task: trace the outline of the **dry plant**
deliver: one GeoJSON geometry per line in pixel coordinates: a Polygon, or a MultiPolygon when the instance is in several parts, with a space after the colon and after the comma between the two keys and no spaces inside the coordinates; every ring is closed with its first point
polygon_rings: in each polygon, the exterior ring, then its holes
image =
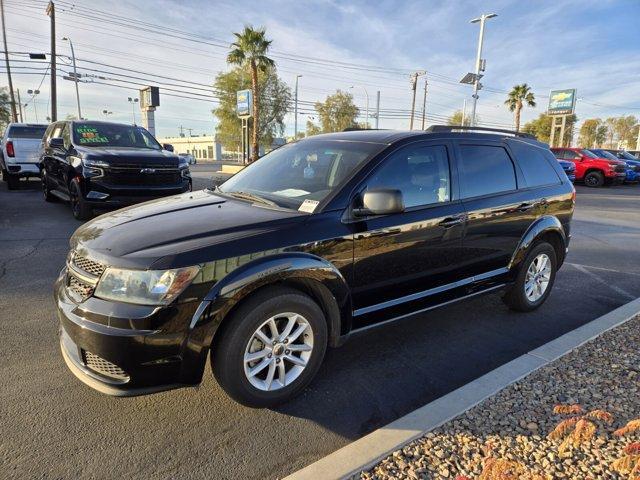
{"type": "MultiPolygon", "coordinates": [[[[482,450],[485,455],[483,462],[483,469],[477,480],[545,480],[545,477],[540,475],[531,473],[524,465],[519,462],[500,458],[496,458],[492,456],[494,445],[489,441],[483,446],[482,450]]],[[[458,475],[455,480],[472,480],[469,476],[458,475]]]]}
{"type": "Polygon", "coordinates": [[[597,430],[597,424],[593,421],[598,421],[611,424],[613,421],[613,416],[609,413],[605,411],[597,409],[584,414],[584,409],[579,405],[556,405],[553,410],[555,414],[566,415],[575,415],[560,422],[548,436],[549,439],[562,441],[557,451],[562,455],[566,454],[570,447],[576,448],[592,439],[597,430]]]}
{"type": "MultiPolygon", "coordinates": [[[[628,475],[628,480],[640,480],[640,442],[635,442],[627,445],[623,450],[623,456],[612,463],[611,468],[615,471],[623,475],[628,475]]],[[[628,422],[625,426],[615,431],[614,435],[619,436],[623,436],[637,432],[640,433],[640,418],[628,422]]]]}

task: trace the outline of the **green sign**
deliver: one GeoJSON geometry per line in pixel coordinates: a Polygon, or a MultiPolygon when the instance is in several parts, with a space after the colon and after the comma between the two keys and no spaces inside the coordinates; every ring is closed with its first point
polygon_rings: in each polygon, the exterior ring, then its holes
{"type": "Polygon", "coordinates": [[[576,97],[576,89],[566,89],[564,90],[556,90],[550,92],[548,111],[548,115],[568,115],[574,112],[576,97]]]}

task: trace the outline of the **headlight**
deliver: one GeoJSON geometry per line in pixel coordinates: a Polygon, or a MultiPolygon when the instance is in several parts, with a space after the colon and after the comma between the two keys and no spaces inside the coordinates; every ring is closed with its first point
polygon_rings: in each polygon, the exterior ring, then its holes
{"type": "Polygon", "coordinates": [[[188,160],[187,159],[183,157],[179,157],[179,168],[187,168],[189,164],[188,160]]]}
{"type": "Polygon", "coordinates": [[[200,266],[193,266],[169,270],[127,270],[109,267],[105,270],[100,279],[94,295],[103,299],[145,305],[165,305],[171,303],[189,285],[200,270],[200,266]]]}
{"type": "Polygon", "coordinates": [[[104,161],[97,160],[93,160],[89,158],[85,159],[81,159],[84,166],[88,167],[92,167],[105,168],[109,167],[109,163],[104,161]]]}

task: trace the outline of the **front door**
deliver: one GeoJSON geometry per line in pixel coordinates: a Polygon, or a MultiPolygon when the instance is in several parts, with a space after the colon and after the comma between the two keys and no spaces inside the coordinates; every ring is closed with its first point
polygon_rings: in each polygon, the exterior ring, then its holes
{"type": "Polygon", "coordinates": [[[425,299],[431,289],[455,282],[465,275],[458,267],[465,221],[464,209],[458,199],[450,165],[451,146],[447,143],[417,142],[400,148],[389,156],[372,173],[362,186],[361,192],[368,189],[385,188],[397,189],[402,192],[405,209],[402,213],[364,218],[356,221],[354,241],[354,265],[351,290],[354,308],[354,327],[358,328],[370,323],[384,320],[400,304],[411,310],[411,303],[425,299]]]}

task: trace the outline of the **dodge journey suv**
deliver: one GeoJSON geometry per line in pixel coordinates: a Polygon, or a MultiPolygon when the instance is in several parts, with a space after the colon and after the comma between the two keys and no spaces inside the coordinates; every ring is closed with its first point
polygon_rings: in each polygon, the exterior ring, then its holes
{"type": "Polygon", "coordinates": [[[427,131],[398,132],[366,130],[314,136],[282,147],[266,155],[214,189],[176,195],[130,207],[97,218],[81,226],[71,238],[69,255],[55,287],[62,354],[70,370],[83,382],[105,394],[135,395],[200,383],[209,357],[216,380],[233,399],[252,407],[272,406],[291,398],[309,384],[321,365],[327,347],[340,346],[353,332],[484,293],[502,291],[504,302],[513,310],[530,311],[545,303],[567,251],[575,199],[575,189],[546,145],[525,134],[454,127],[432,127],[427,131]]]}

